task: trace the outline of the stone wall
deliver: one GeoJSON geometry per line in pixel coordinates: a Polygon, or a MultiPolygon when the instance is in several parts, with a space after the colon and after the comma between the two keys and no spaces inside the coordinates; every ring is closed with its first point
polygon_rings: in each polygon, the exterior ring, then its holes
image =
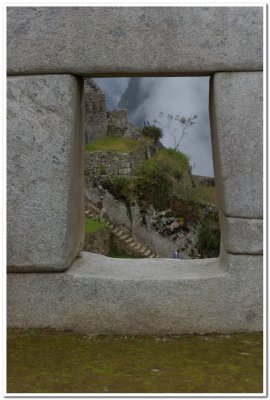
{"type": "Polygon", "coordinates": [[[117,110],[109,111],[107,112],[108,126],[107,134],[110,136],[123,136],[127,130],[128,128],[128,110],[124,109],[115,109],[117,110]]]}
{"type": "Polygon", "coordinates": [[[263,329],[263,244],[262,240],[263,222],[263,14],[265,6],[255,7],[9,7],[7,18],[7,68],[9,92],[8,97],[8,139],[8,264],[13,268],[7,279],[7,323],[9,327],[70,329],[86,333],[131,333],[195,333],[257,331],[263,329]],[[210,111],[215,177],[220,206],[222,245],[219,259],[203,260],[120,260],[87,253],[79,254],[83,229],[81,218],[83,212],[82,167],[83,153],[81,101],[83,91],[78,76],[95,76],[140,75],[210,75],[210,111]]]}
{"type": "Polygon", "coordinates": [[[192,175],[192,182],[195,187],[200,186],[215,186],[215,181],[214,177],[209,177],[197,175],[192,175]]]}
{"type": "Polygon", "coordinates": [[[85,152],[85,176],[89,177],[89,178],[98,176],[103,175],[123,176],[130,177],[136,168],[141,162],[145,160],[146,156],[144,146],[142,148],[136,151],[131,152],[127,153],[119,152],[85,152]]]}
{"type": "Polygon", "coordinates": [[[105,228],[96,232],[90,233],[85,235],[85,238],[84,251],[93,253],[107,255],[109,252],[111,248],[112,235],[110,229],[105,227],[105,228]]]}
{"type": "Polygon", "coordinates": [[[106,136],[122,136],[135,138],[139,136],[139,129],[134,127],[128,120],[128,109],[117,109],[107,112],[105,96],[93,79],[89,78],[84,80],[84,91],[85,113],[85,136],[86,144],[93,140],[106,136]]]}
{"type": "Polygon", "coordinates": [[[84,82],[85,113],[85,138],[87,143],[97,138],[106,136],[108,126],[107,113],[105,99],[105,95],[101,92],[100,88],[96,85],[93,79],[85,79],[84,82]]]}

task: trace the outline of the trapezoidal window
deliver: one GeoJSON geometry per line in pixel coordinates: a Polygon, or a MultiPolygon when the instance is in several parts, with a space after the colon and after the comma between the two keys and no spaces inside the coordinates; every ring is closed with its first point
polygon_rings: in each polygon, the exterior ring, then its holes
{"type": "Polygon", "coordinates": [[[112,257],[130,258],[157,257],[186,259],[219,257],[220,237],[217,200],[213,169],[208,103],[209,91],[209,77],[166,77],[126,78],[86,78],[84,82],[85,94],[85,193],[86,214],[85,227],[86,238],[84,250],[112,257]]]}

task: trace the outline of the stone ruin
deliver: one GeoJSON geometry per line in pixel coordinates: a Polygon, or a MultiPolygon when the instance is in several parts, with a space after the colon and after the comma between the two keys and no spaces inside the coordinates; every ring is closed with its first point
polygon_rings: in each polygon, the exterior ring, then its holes
{"type": "Polygon", "coordinates": [[[85,111],[85,138],[86,144],[93,140],[97,138],[107,136],[108,123],[105,96],[100,89],[96,84],[93,79],[85,79],[84,83],[85,111]]]}
{"type": "Polygon", "coordinates": [[[138,128],[135,128],[128,120],[128,109],[117,109],[107,112],[105,96],[95,82],[94,79],[89,78],[84,80],[85,111],[85,137],[86,143],[105,136],[122,136],[135,138],[139,136],[138,128]]]}
{"type": "Polygon", "coordinates": [[[67,329],[89,334],[192,333],[259,331],[263,329],[263,59],[263,6],[239,7],[8,7],[7,24],[7,174],[7,261],[8,265],[7,290],[7,322],[9,327],[67,329]],[[83,123],[83,76],[144,76],[148,75],[171,76],[204,75],[210,75],[210,114],[215,180],[218,191],[222,242],[219,258],[199,260],[143,259],[132,260],[116,259],[80,252],[84,244],[84,198],[83,175],[84,130],[83,123]]]}

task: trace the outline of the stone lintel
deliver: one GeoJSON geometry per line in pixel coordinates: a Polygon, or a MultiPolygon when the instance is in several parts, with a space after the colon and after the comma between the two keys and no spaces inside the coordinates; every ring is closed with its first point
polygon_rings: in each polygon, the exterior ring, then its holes
{"type": "Polygon", "coordinates": [[[72,73],[77,75],[92,76],[168,75],[208,75],[216,71],[250,71],[263,69],[263,6],[256,7],[8,7],[7,18],[7,72],[11,75],[25,74],[72,73]]]}

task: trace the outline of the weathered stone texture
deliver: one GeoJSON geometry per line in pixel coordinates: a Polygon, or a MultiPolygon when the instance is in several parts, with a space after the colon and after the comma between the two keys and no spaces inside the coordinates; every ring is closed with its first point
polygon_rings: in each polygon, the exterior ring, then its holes
{"type": "Polygon", "coordinates": [[[9,7],[7,17],[7,74],[73,73],[78,75],[119,74],[165,74],[190,73],[203,74],[217,71],[262,70],[263,66],[263,7],[9,7]]]}
{"type": "Polygon", "coordinates": [[[263,215],[263,72],[240,72],[238,73],[214,73],[210,103],[212,122],[212,140],[216,182],[218,189],[220,206],[225,216],[261,219],[263,215]]]}
{"type": "Polygon", "coordinates": [[[226,217],[220,211],[219,217],[224,247],[229,253],[238,254],[263,254],[263,220],[259,219],[249,219],[226,217]]]}
{"type": "Polygon", "coordinates": [[[46,76],[25,76],[8,78],[7,89],[7,133],[8,211],[7,234],[8,238],[7,255],[9,270],[16,271],[50,271],[67,269],[82,248],[84,239],[83,234],[83,165],[82,161],[83,143],[81,120],[81,88],[80,80],[70,75],[48,75],[46,76]]]}
{"type": "Polygon", "coordinates": [[[8,274],[8,327],[28,327],[67,329],[88,334],[169,334],[256,331],[263,329],[262,308],[262,256],[238,256],[223,254],[221,265],[217,259],[200,260],[142,259],[133,260],[109,259],[103,256],[82,252],[82,258],[78,258],[66,272],[53,274],[8,274]]]}

